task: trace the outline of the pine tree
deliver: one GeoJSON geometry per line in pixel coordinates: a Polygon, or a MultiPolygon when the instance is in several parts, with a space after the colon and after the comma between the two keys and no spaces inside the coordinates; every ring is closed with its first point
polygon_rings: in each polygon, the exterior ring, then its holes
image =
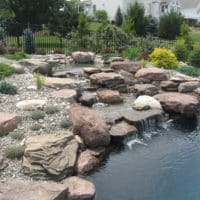
{"type": "Polygon", "coordinates": [[[123,17],[120,7],[118,7],[115,18],[115,23],[117,26],[121,26],[123,23],[123,17]]]}

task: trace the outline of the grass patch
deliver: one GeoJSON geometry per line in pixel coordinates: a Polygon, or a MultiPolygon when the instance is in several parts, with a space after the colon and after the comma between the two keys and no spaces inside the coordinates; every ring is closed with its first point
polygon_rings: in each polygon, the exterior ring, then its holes
{"type": "Polygon", "coordinates": [[[71,122],[69,118],[66,118],[62,119],[62,120],[60,124],[61,128],[66,129],[70,127],[71,126],[71,122]]]}
{"type": "Polygon", "coordinates": [[[191,76],[197,77],[200,76],[200,68],[188,66],[183,66],[185,67],[179,67],[177,70],[177,71],[186,75],[191,76]]]}
{"type": "Polygon", "coordinates": [[[15,71],[16,70],[12,67],[3,63],[0,63],[0,79],[1,79],[10,75],[14,73],[15,71]]]}
{"type": "Polygon", "coordinates": [[[49,115],[54,114],[60,111],[60,109],[56,106],[49,106],[44,109],[45,113],[49,115]]]}
{"type": "Polygon", "coordinates": [[[7,59],[14,60],[18,60],[16,61],[20,60],[25,59],[30,57],[26,54],[22,52],[17,52],[13,54],[5,54],[4,57],[6,57],[7,59]]]}
{"type": "Polygon", "coordinates": [[[29,128],[33,131],[37,131],[44,128],[42,125],[38,124],[35,124],[29,128]]]}
{"type": "Polygon", "coordinates": [[[24,135],[20,133],[16,133],[18,132],[14,133],[11,133],[10,136],[13,140],[22,140],[24,137],[24,135]]]}
{"type": "Polygon", "coordinates": [[[21,158],[24,154],[24,147],[22,146],[10,146],[6,147],[4,151],[5,157],[12,159],[17,158],[21,158]]]}
{"type": "Polygon", "coordinates": [[[31,118],[34,120],[44,119],[45,115],[45,113],[44,112],[40,110],[35,110],[37,111],[33,111],[31,114],[31,118]]]}
{"type": "Polygon", "coordinates": [[[1,82],[0,85],[0,93],[5,94],[13,95],[17,94],[17,90],[16,86],[13,85],[9,83],[5,82],[1,82]]]}

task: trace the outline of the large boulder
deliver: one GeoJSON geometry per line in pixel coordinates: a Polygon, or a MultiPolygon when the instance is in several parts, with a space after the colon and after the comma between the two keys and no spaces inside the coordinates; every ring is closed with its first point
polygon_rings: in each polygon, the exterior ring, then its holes
{"type": "Polygon", "coordinates": [[[156,109],[161,109],[162,111],[162,107],[159,101],[152,97],[151,96],[143,95],[144,96],[140,96],[134,101],[133,108],[137,110],[141,110],[156,109]]]}
{"type": "Polygon", "coordinates": [[[143,81],[144,82],[160,81],[164,81],[169,79],[168,78],[167,74],[165,70],[154,67],[148,67],[150,68],[145,68],[138,70],[136,74],[135,73],[135,77],[143,81]]]}
{"type": "Polygon", "coordinates": [[[37,176],[44,175],[48,174],[58,179],[60,179],[73,174],[75,164],[77,156],[78,144],[75,139],[73,134],[70,132],[63,132],[65,133],[46,134],[34,136],[29,137],[25,142],[25,150],[23,160],[23,166],[26,174],[34,175],[37,176]]]}
{"type": "Polygon", "coordinates": [[[21,117],[14,113],[8,113],[0,112],[0,137],[3,136],[7,135],[10,132],[17,128],[18,125],[21,121],[21,117]]]}
{"type": "Polygon", "coordinates": [[[68,186],[59,183],[42,181],[36,181],[24,180],[17,178],[12,178],[0,183],[0,199],[3,200],[66,200],[68,195],[68,186]]]}
{"type": "Polygon", "coordinates": [[[92,84],[94,84],[107,87],[108,88],[112,88],[117,86],[115,85],[123,84],[124,82],[124,80],[122,76],[116,73],[111,72],[109,73],[102,72],[100,73],[93,74],[89,77],[90,79],[92,84]]]}
{"type": "MultiPolygon", "coordinates": [[[[62,182],[68,189],[68,200],[93,200],[95,197],[95,193],[96,193],[94,184],[88,181],[78,177],[72,176],[74,177],[70,177],[62,181],[62,182]]],[[[59,198],[58,200],[60,200],[59,198]]]]}
{"type": "Polygon", "coordinates": [[[186,83],[181,83],[178,88],[178,91],[182,93],[188,93],[193,92],[198,88],[200,88],[200,82],[184,82],[186,83]]]}
{"type": "Polygon", "coordinates": [[[118,91],[110,90],[100,90],[102,91],[98,91],[97,94],[98,97],[100,102],[108,104],[113,104],[122,103],[123,101],[123,99],[121,97],[119,92],[118,91]]]}
{"type": "Polygon", "coordinates": [[[182,114],[191,115],[195,114],[198,110],[199,104],[197,97],[191,95],[174,92],[166,92],[168,93],[159,94],[154,96],[161,104],[163,108],[166,112],[173,113],[178,113],[182,114]]]}
{"type": "Polygon", "coordinates": [[[92,63],[93,63],[95,58],[95,54],[92,52],[86,52],[76,51],[78,52],[73,52],[72,55],[72,57],[75,63],[83,64],[92,63]]]}
{"type": "Polygon", "coordinates": [[[11,66],[15,69],[15,73],[21,74],[25,73],[24,67],[21,65],[17,63],[13,63],[11,66]]]}
{"type": "Polygon", "coordinates": [[[133,62],[126,61],[122,62],[111,62],[110,66],[112,69],[119,70],[123,70],[128,72],[131,73],[135,74],[141,67],[142,69],[142,65],[141,62],[133,62]]]}
{"type": "Polygon", "coordinates": [[[157,92],[159,92],[157,87],[155,85],[149,84],[138,84],[134,85],[134,90],[136,94],[136,96],[144,95],[153,96],[157,94],[159,93],[157,92]]]}
{"type": "Polygon", "coordinates": [[[77,104],[73,104],[70,108],[69,111],[69,115],[73,125],[73,132],[78,135],[81,136],[84,141],[85,145],[92,148],[95,147],[102,146],[106,146],[110,144],[110,137],[109,133],[108,128],[104,120],[94,111],[88,108],[81,106],[77,104]]]}

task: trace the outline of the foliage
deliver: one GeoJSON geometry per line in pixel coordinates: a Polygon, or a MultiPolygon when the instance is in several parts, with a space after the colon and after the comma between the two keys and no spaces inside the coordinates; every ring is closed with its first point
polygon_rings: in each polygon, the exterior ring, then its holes
{"type": "Polygon", "coordinates": [[[108,15],[106,11],[104,10],[96,10],[95,13],[95,18],[97,21],[98,22],[102,23],[103,24],[107,24],[108,22],[108,15]]]}
{"type": "Polygon", "coordinates": [[[43,48],[39,49],[37,49],[35,53],[35,54],[42,55],[46,55],[46,50],[43,48]]]}
{"type": "Polygon", "coordinates": [[[26,28],[28,29],[25,29],[23,33],[24,37],[24,51],[29,54],[35,53],[35,38],[34,34],[30,28],[26,28]]]}
{"type": "Polygon", "coordinates": [[[121,10],[121,9],[122,8],[118,7],[115,17],[115,22],[116,26],[120,26],[119,27],[123,24],[123,16],[121,10]]]}
{"type": "Polygon", "coordinates": [[[45,81],[45,77],[41,75],[38,73],[34,73],[34,77],[36,82],[37,89],[40,90],[44,85],[45,81]]]}
{"type": "Polygon", "coordinates": [[[196,45],[189,55],[189,62],[190,62],[192,66],[200,68],[200,45],[197,46],[196,45]]]}
{"type": "Polygon", "coordinates": [[[176,70],[179,72],[189,76],[199,77],[200,75],[200,69],[195,67],[189,66],[182,66],[184,67],[180,67],[176,70]]]}
{"type": "Polygon", "coordinates": [[[60,110],[58,106],[49,106],[44,109],[45,113],[49,115],[54,114],[60,111],[60,110]]]}
{"type": "Polygon", "coordinates": [[[102,59],[105,61],[109,60],[110,58],[116,56],[114,53],[106,53],[102,55],[102,59]]]}
{"type": "Polygon", "coordinates": [[[128,7],[127,12],[125,15],[124,25],[123,26],[125,31],[129,30],[127,31],[134,34],[135,34],[139,36],[144,36],[146,35],[146,31],[147,19],[145,16],[145,11],[144,6],[139,3],[136,0],[136,2],[128,7]]]}
{"type": "Polygon", "coordinates": [[[17,52],[13,54],[6,54],[4,55],[7,59],[16,60],[18,61],[24,59],[28,58],[30,57],[25,54],[26,53],[21,52],[17,52]]]}
{"type": "Polygon", "coordinates": [[[44,128],[41,124],[35,124],[33,125],[29,128],[33,131],[37,131],[44,128]]]}
{"type": "Polygon", "coordinates": [[[176,56],[179,61],[187,61],[188,55],[188,51],[186,43],[185,45],[185,40],[183,39],[178,39],[176,42],[174,50],[174,52],[176,56]]]}
{"type": "Polygon", "coordinates": [[[40,110],[36,110],[31,113],[31,118],[34,120],[44,119],[45,115],[45,112],[44,112],[40,110]]]}
{"type": "Polygon", "coordinates": [[[13,95],[17,94],[17,90],[16,86],[13,85],[9,83],[5,82],[1,82],[0,85],[0,93],[4,94],[8,94],[13,95]]]}
{"type": "Polygon", "coordinates": [[[18,158],[18,159],[22,157],[24,154],[24,146],[9,146],[5,148],[4,153],[7,158],[13,159],[18,158]]]}
{"type": "Polygon", "coordinates": [[[24,137],[24,135],[20,133],[16,132],[14,132],[10,134],[10,137],[14,140],[22,140],[24,137]]]}
{"type": "Polygon", "coordinates": [[[59,48],[55,48],[57,49],[54,49],[53,53],[56,54],[64,54],[64,53],[63,49],[59,48]]]}
{"type": "Polygon", "coordinates": [[[9,51],[8,50],[6,44],[2,39],[0,42],[0,55],[5,54],[9,51]]]}
{"type": "Polygon", "coordinates": [[[148,35],[156,36],[158,31],[158,23],[157,19],[153,17],[151,16],[152,15],[148,16],[146,20],[147,20],[147,22],[146,31],[148,35]]]}
{"type": "Polygon", "coordinates": [[[95,32],[99,30],[99,27],[100,29],[103,24],[98,22],[90,22],[89,25],[88,30],[92,32],[95,32]]]}
{"type": "Polygon", "coordinates": [[[4,28],[0,26],[0,41],[3,41],[5,37],[5,29],[4,28]]]}
{"type": "Polygon", "coordinates": [[[169,50],[162,48],[155,48],[153,52],[151,53],[150,58],[153,65],[157,67],[168,69],[175,69],[177,68],[179,63],[176,57],[171,50],[169,50]]]}
{"type": "Polygon", "coordinates": [[[16,70],[12,67],[3,63],[0,63],[0,79],[1,79],[14,73],[15,71],[16,70]]]}
{"type": "Polygon", "coordinates": [[[141,50],[139,48],[135,47],[130,47],[126,49],[125,48],[123,55],[123,57],[128,58],[130,60],[135,60],[141,52],[141,50]]]}
{"type": "Polygon", "coordinates": [[[182,24],[184,19],[183,16],[175,12],[171,12],[162,16],[161,16],[159,24],[159,28],[158,33],[160,37],[166,39],[173,40],[177,39],[175,38],[180,35],[180,28],[182,24]]]}
{"type": "Polygon", "coordinates": [[[71,126],[71,122],[68,118],[64,118],[64,120],[63,118],[60,124],[61,127],[65,129],[69,128],[71,126]]]}

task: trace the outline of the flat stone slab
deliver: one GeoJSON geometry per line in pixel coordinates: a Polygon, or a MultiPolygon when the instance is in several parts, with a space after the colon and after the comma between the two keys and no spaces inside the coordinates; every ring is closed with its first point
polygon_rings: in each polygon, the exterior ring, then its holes
{"type": "Polygon", "coordinates": [[[83,71],[87,74],[91,75],[92,74],[99,73],[102,71],[98,68],[94,67],[87,67],[83,68],[83,71]]]}
{"type": "Polygon", "coordinates": [[[200,82],[184,82],[186,83],[181,83],[178,88],[178,91],[182,93],[188,93],[193,92],[197,89],[200,88],[200,82]]]}
{"type": "Polygon", "coordinates": [[[8,134],[10,132],[17,128],[18,125],[21,121],[21,117],[14,113],[8,113],[0,112],[0,136],[4,136],[8,134]]]}
{"type": "Polygon", "coordinates": [[[134,91],[136,92],[136,96],[145,95],[152,96],[158,93],[159,92],[157,87],[152,84],[136,84],[134,87],[134,91]]]}
{"type": "Polygon", "coordinates": [[[44,79],[46,80],[45,81],[44,85],[49,87],[56,88],[73,88],[80,84],[80,82],[74,79],[66,78],[58,78],[52,77],[48,77],[44,79]]]}
{"type": "Polygon", "coordinates": [[[51,93],[52,96],[56,98],[61,98],[66,99],[71,101],[75,99],[77,95],[77,94],[76,90],[70,89],[63,89],[61,90],[55,91],[51,93]]]}
{"type": "Polygon", "coordinates": [[[121,97],[119,92],[118,91],[110,90],[100,90],[102,91],[98,91],[97,94],[98,97],[100,102],[108,104],[113,104],[122,103],[123,101],[123,99],[121,97]]]}
{"type": "Polygon", "coordinates": [[[16,107],[21,110],[27,111],[31,110],[35,110],[41,108],[42,108],[46,105],[47,101],[48,100],[38,99],[34,99],[32,100],[27,100],[21,101],[16,104],[16,107]]]}

